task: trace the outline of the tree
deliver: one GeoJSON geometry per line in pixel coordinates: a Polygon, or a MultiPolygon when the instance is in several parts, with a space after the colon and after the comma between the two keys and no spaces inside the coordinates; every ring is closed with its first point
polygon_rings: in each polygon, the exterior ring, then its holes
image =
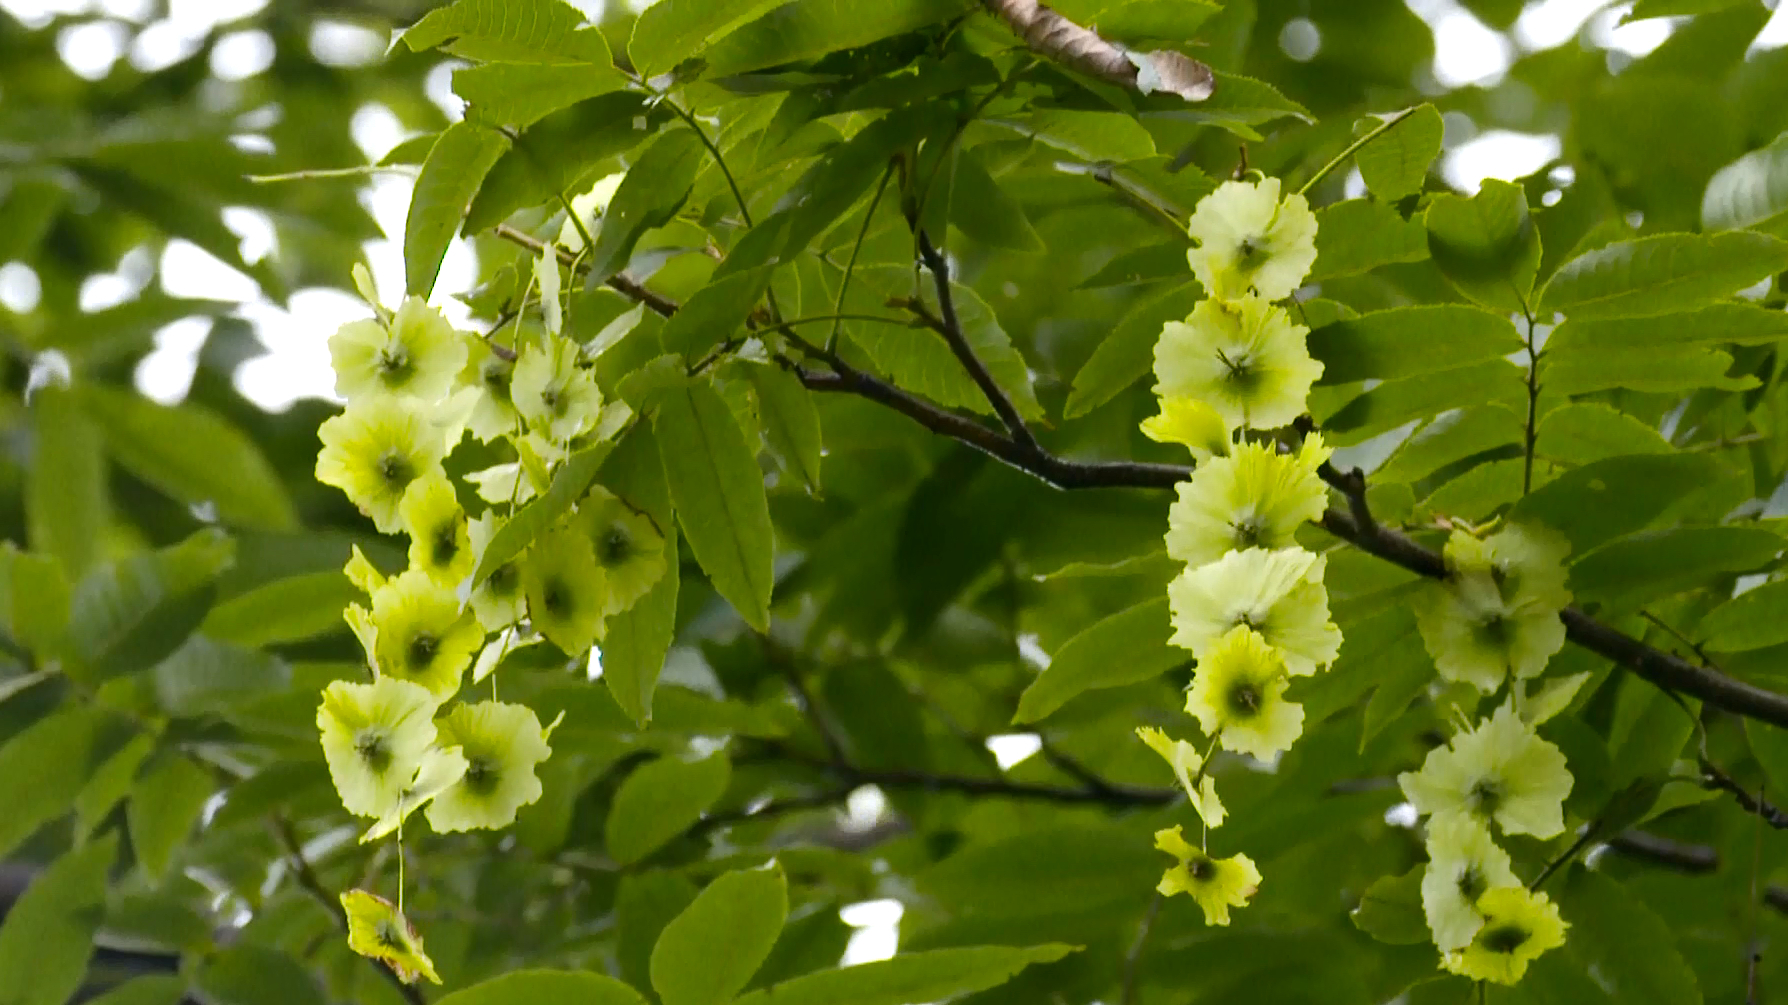
{"type": "MultiPolygon", "coordinates": [[[[1761,4],[1640,1],[1618,16],[1671,29],[1642,57],[1579,41],[1521,54],[1498,83],[1440,88],[1429,74],[1433,35],[1404,4],[1178,0],[711,0],[590,14],[559,0],[462,0],[321,14],[284,2],[220,26],[184,58],[75,77],[69,20],[0,21],[0,272],[11,423],[0,589],[0,850],[11,890],[0,937],[0,1000],[156,1002],[1154,1002],[1756,1002],[1779,981],[1786,785],[1781,493],[1788,465],[1776,347],[1788,331],[1782,140],[1788,49],[1748,51],[1771,14],[1761,4]],[[255,336],[237,305],[144,286],[160,248],[180,239],[237,268],[272,299],[322,284],[358,293],[361,317],[312,332],[329,349],[338,399],[263,413],[230,385],[255,336]],[[1529,176],[1465,187],[1436,160],[1470,129],[1557,134],[1560,154],[1529,176]],[[412,175],[399,298],[354,263],[377,230],[355,189],[379,173],[412,175]],[[185,399],[158,405],[130,385],[166,323],[212,321],[185,399]],[[898,954],[858,966],[841,908],[879,899],[900,905],[898,954]],[[384,58],[347,68],[314,40],[342,20],[404,29],[384,58]],[[367,165],[350,121],[371,100],[419,133],[367,165]],[[450,322],[436,279],[457,235],[476,242],[479,278],[450,322]],[[272,63],[233,82],[210,69],[227,34],[265,31],[272,63]],[[272,221],[277,253],[248,257],[226,221],[243,206],[272,221]],[[421,95],[446,65],[464,114],[449,117],[421,95]]],[[[1471,14],[1506,32],[1523,5],[1473,1],[1471,14]]]]}

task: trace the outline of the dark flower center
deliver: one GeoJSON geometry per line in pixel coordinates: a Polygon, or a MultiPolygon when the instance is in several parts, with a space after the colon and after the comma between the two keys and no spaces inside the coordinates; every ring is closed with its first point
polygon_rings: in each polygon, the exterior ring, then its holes
{"type": "Polygon", "coordinates": [[[404,941],[393,925],[388,922],[380,922],[377,926],[376,937],[379,944],[383,948],[401,951],[405,950],[404,941]]]}
{"type": "Polygon", "coordinates": [[[445,566],[450,564],[459,551],[457,536],[457,526],[453,521],[440,525],[432,536],[431,561],[435,566],[445,566]]]}
{"type": "Polygon", "coordinates": [[[481,380],[487,392],[493,399],[505,404],[510,403],[511,397],[510,384],[512,377],[511,367],[500,361],[493,360],[484,364],[481,370],[481,380]]]}
{"type": "Polygon", "coordinates": [[[1486,816],[1494,814],[1503,799],[1502,787],[1496,780],[1485,778],[1476,782],[1468,795],[1467,800],[1480,814],[1486,816]]]}
{"type": "Polygon", "coordinates": [[[515,563],[508,563],[494,570],[485,581],[485,587],[492,596],[501,597],[513,596],[519,584],[519,572],[515,563]]]}
{"type": "Polygon", "coordinates": [[[1240,391],[1245,392],[1254,390],[1260,384],[1260,375],[1250,355],[1243,353],[1232,357],[1220,349],[1216,351],[1218,358],[1227,368],[1226,380],[1240,391]]]}
{"type": "Polygon", "coordinates": [[[1257,686],[1252,682],[1239,682],[1229,689],[1227,697],[1230,708],[1239,715],[1246,717],[1255,715],[1259,712],[1262,701],[1262,696],[1257,686]]]}
{"type": "Polygon", "coordinates": [[[554,616],[564,616],[570,612],[572,605],[572,592],[564,580],[558,577],[554,577],[546,581],[541,592],[542,603],[548,613],[554,616]]]}
{"type": "Polygon", "coordinates": [[[1485,880],[1477,866],[1474,864],[1466,866],[1459,872],[1456,883],[1460,894],[1467,901],[1475,904],[1476,900],[1486,889],[1485,880]]]}
{"type": "Polygon", "coordinates": [[[477,794],[487,794],[496,788],[499,778],[497,766],[491,758],[483,756],[475,756],[468,759],[468,767],[462,781],[467,789],[477,794]]]}
{"type": "Polygon", "coordinates": [[[541,391],[541,402],[548,412],[556,416],[562,415],[566,411],[561,389],[549,386],[541,391]]]}
{"type": "Polygon", "coordinates": [[[1193,879],[1201,882],[1210,880],[1215,877],[1217,870],[1214,861],[1207,857],[1201,856],[1190,861],[1187,866],[1189,873],[1193,879]]]}
{"type": "Polygon", "coordinates": [[[379,352],[376,367],[382,379],[387,385],[394,386],[404,383],[414,373],[415,368],[406,349],[401,344],[384,346],[379,352]]]}
{"type": "Polygon", "coordinates": [[[356,752],[375,773],[383,773],[390,764],[391,754],[381,733],[369,731],[361,734],[356,738],[355,747],[356,752]]]}
{"type": "Polygon", "coordinates": [[[603,566],[613,566],[621,564],[629,558],[633,551],[631,539],[620,526],[610,526],[598,541],[598,559],[603,566]]]}
{"type": "Polygon", "coordinates": [[[1265,535],[1264,521],[1257,515],[1249,515],[1230,522],[1233,531],[1236,548],[1241,551],[1249,548],[1263,546],[1265,535]]]}
{"type": "Polygon", "coordinates": [[[414,472],[407,458],[400,452],[395,449],[390,449],[380,455],[374,463],[375,469],[380,477],[391,487],[400,488],[408,485],[414,478],[414,472]]]}
{"type": "Polygon", "coordinates": [[[409,663],[412,667],[419,668],[426,667],[433,659],[439,650],[439,639],[431,633],[421,632],[413,636],[410,641],[407,654],[409,663]]]}
{"type": "Polygon", "coordinates": [[[1511,924],[1501,924],[1486,930],[1480,937],[1483,947],[1492,952],[1509,954],[1517,951],[1529,938],[1531,933],[1517,925],[1511,924]]]}

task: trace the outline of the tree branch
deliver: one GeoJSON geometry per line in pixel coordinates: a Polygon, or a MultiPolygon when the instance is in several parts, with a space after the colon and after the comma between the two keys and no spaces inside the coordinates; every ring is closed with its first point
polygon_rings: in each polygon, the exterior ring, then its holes
{"type": "Polygon", "coordinates": [[[987,10],[1006,24],[1032,50],[1073,69],[1112,84],[1145,93],[1162,89],[1191,102],[1205,101],[1214,91],[1214,75],[1207,65],[1177,52],[1163,50],[1137,54],[1064,17],[1036,0],[982,0],[987,10]]]}
{"type": "Polygon", "coordinates": [[[959,362],[969,374],[988,401],[1012,437],[1028,456],[1039,456],[1044,453],[1009,396],[974,352],[963,331],[955,307],[948,262],[922,230],[917,234],[920,255],[927,269],[932,273],[938,300],[940,332],[959,362]]]}

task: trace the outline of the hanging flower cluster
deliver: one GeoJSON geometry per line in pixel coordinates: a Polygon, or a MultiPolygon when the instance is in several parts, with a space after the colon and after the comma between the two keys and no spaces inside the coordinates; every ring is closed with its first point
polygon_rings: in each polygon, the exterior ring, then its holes
{"type": "Polygon", "coordinates": [[[1563,645],[1565,632],[1559,614],[1570,601],[1563,564],[1569,544],[1546,528],[1511,524],[1484,539],[1456,530],[1445,549],[1449,578],[1430,585],[1416,608],[1418,627],[1443,679],[1471,685],[1487,695],[1507,687],[1508,697],[1490,717],[1460,731],[1447,746],[1430,751],[1420,771],[1398,777],[1404,794],[1419,813],[1428,817],[1426,845],[1429,861],[1421,886],[1425,916],[1446,970],[1480,981],[1514,984],[1534,958],[1564,943],[1566,925],[1550,898],[1518,881],[1509,854],[1496,844],[1492,830],[1547,839],[1564,833],[1563,802],[1574,784],[1561,751],[1538,735],[1534,727],[1563,708],[1571,691],[1527,694],[1528,684],[1563,645]]]}
{"type": "MultiPolygon", "coordinates": [[[[375,318],[345,324],[328,342],[345,411],[321,424],[317,478],[342,490],[381,532],[408,537],[407,569],[386,577],[356,547],[344,573],[365,598],[343,614],[365,650],[367,682],[336,681],[325,688],[316,717],[325,758],[345,810],[373,821],[362,841],[400,835],[406,819],[418,810],[437,833],[504,828],[543,793],[535,769],[551,755],[550,732],[530,707],[494,699],[474,701],[461,690],[469,666],[474,684],[493,673],[510,651],[545,639],[578,661],[602,638],[606,619],[631,607],[665,572],[664,539],[654,522],[599,485],[513,557],[474,581],[487,550],[520,506],[548,489],[557,467],[573,453],[614,437],[632,417],[626,404],[605,402],[584,346],[564,335],[556,251],[549,248],[534,267],[545,330],[511,328],[484,338],[456,330],[438,310],[411,296],[394,313],[374,304],[375,318]],[[443,464],[467,432],[512,459],[455,480],[443,464]],[[469,519],[465,501],[483,511],[469,519]]],[[[402,915],[401,870],[396,903],[358,889],[343,896],[353,950],[386,961],[404,980],[437,979],[420,937],[402,915]]],[[[357,268],[356,281],[370,302],[370,281],[357,268]]]]}
{"type": "Polygon", "coordinates": [[[1259,182],[1226,182],[1197,206],[1188,227],[1198,246],[1188,254],[1193,272],[1208,294],[1184,321],[1166,324],[1154,351],[1160,414],[1142,423],[1146,436],[1187,446],[1199,466],[1171,507],[1165,548],[1187,567],[1169,586],[1174,645],[1190,650],[1198,666],[1184,706],[1208,739],[1203,755],[1193,744],[1149,727],[1139,737],[1168,762],[1203,823],[1207,838],[1194,847],[1177,827],[1156,833],[1156,847],[1177,859],[1158,885],[1161,894],[1187,893],[1200,905],[1209,924],[1228,925],[1230,908],[1246,905],[1262,877],[1245,853],[1217,859],[1207,852],[1208,833],[1227,817],[1208,770],[1218,747],[1266,760],[1288,749],[1303,732],[1303,708],[1284,697],[1291,677],[1318,673],[1337,657],[1342,636],[1329,617],[1323,558],[1301,549],[1293,538],[1298,526],[1323,514],[1328,494],[1317,472],[1331,452],[1314,433],[1293,447],[1273,433],[1304,414],[1309,390],[1324,369],[1305,346],[1308,329],[1295,323],[1281,302],[1293,294],[1314,262],[1317,223],[1302,194],[1282,196],[1277,178],[1259,182]]]}

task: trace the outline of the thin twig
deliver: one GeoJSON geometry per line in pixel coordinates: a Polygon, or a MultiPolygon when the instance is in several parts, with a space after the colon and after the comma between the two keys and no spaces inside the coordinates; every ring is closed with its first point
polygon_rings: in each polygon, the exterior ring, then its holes
{"type": "Polygon", "coordinates": [[[1703,756],[1700,760],[1703,788],[1730,793],[1746,812],[1756,814],[1759,819],[1775,829],[1788,829],[1788,814],[1760,795],[1754,796],[1714,762],[1703,756]]]}
{"type": "Polygon", "coordinates": [[[1529,359],[1529,367],[1526,375],[1527,407],[1524,442],[1523,477],[1523,497],[1531,492],[1533,468],[1537,447],[1537,422],[1539,394],[1541,389],[1538,381],[1541,352],[1535,347],[1535,320],[1523,301],[1522,307],[1527,326],[1525,343],[1529,359]]]}
{"type": "Polygon", "coordinates": [[[1135,1005],[1139,965],[1154,923],[1165,899],[1163,895],[1157,891],[1153,896],[1138,927],[1137,933],[1125,957],[1122,978],[1120,1005],[1135,1005]]]}
{"type": "MultiPolygon", "coordinates": [[[[618,273],[606,280],[605,284],[663,317],[668,317],[680,307],[676,302],[648,289],[639,281],[623,273],[618,273]]],[[[495,236],[525,248],[538,255],[546,248],[547,244],[507,224],[499,224],[493,230],[495,236]]],[[[576,266],[576,256],[567,249],[558,248],[559,259],[568,266],[576,266]]]]}
{"type": "Polygon", "coordinates": [[[1367,145],[1379,138],[1404,121],[1423,106],[1417,104],[1384,121],[1370,132],[1356,140],[1320,169],[1297,190],[1299,195],[1307,194],[1315,185],[1367,145]]]}
{"type": "Polygon", "coordinates": [[[933,275],[943,336],[961,365],[967,370],[1014,440],[1028,452],[1039,455],[1043,452],[1007,393],[998,383],[970,345],[962,328],[955,306],[948,263],[924,232],[920,230],[918,238],[921,259],[933,275]]]}
{"type": "Polygon", "coordinates": [[[825,344],[826,352],[835,352],[842,322],[844,303],[855,266],[880,202],[894,171],[892,160],[884,171],[866,210],[863,223],[853,244],[843,272],[838,293],[835,299],[834,312],[841,319],[835,322],[825,344]]]}

